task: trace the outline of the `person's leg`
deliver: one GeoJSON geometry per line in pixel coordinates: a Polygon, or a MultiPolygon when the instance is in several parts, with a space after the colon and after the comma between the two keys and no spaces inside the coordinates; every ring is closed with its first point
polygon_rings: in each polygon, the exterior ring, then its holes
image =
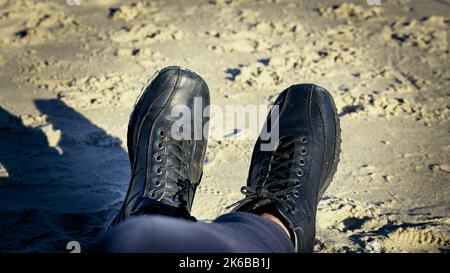
{"type": "Polygon", "coordinates": [[[176,252],[181,253],[191,252],[204,253],[269,253],[273,252],[278,253],[294,252],[294,245],[282,228],[275,223],[260,216],[248,213],[239,212],[222,215],[211,223],[186,221],[187,220],[171,217],[152,215],[137,216],[123,222],[102,237],[92,250],[99,252],[152,252],[156,253],[167,252],[172,253],[176,252]]]}

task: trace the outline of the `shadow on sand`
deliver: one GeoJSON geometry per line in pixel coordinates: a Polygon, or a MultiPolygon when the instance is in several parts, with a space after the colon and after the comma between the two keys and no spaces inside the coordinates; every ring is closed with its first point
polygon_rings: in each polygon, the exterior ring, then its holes
{"type": "Polygon", "coordinates": [[[119,208],[128,183],[129,175],[128,153],[121,148],[119,139],[110,135],[60,100],[50,99],[48,100],[36,100],[35,105],[44,116],[44,121],[37,125],[25,126],[21,120],[0,106],[0,251],[38,252],[49,251],[66,252],[67,242],[74,240],[79,241],[83,250],[103,229],[119,208]],[[56,142],[53,148],[49,145],[49,138],[43,127],[51,127],[58,137],[50,142],[56,142]]]}

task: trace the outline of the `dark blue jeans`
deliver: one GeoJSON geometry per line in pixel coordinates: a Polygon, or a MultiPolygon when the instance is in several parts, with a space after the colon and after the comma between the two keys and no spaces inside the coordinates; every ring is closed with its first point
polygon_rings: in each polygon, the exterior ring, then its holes
{"type": "Polygon", "coordinates": [[[194,222],[177,218],[155,215],[144,215],[133,217],[125,221],[107,233],[95,244],[94,251],[105,252],[163,252],[230,253],[267,253],[274,252],[278,253],[295,252],[292,242],[285,232],[275,223],[253,214],[241,212],[224,214],[211,223],[203,222],[194,222]]]}

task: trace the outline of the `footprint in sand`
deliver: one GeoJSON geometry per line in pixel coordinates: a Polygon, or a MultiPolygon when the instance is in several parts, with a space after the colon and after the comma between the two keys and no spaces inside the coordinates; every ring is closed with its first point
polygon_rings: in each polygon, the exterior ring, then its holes
{"type": "Polygon", "coordinates": [[[225,69],[225,73],[227,74],[226,79],[234,82],[244,87],[254,87],[258,88],[265,87],[277,87],[284,83],[283,75],[286,73],[291,73],[297,71],[302,67],[302,57],[292,58],[275,56],[270,58],[261,58],[255,62],[245,65],[238,65],[237,67],[225,69]]]}
{"type": "Polygon", "coordinates": [[[383,220],[387,220],[382,215],[380,204],[370,204],[356,201],[348,198],[324,197],[319,204],[318,213],[318,226],[324,229],[337,229],[342,232],[353,231],[361,229],[365,229],[366,230],[375,224],[378,225],[382,225],[383,220]]]}
{"type": "Polygon", "coordinates": [[[294,21],[260,21],[250,25],[248,29],[249,32],[254,33],[260,37],[274,36],[283,37],[291,37],[295,38],[297,35],[301,35],[304,31],[301,25],[294,21]]]}
{"type": "Polygon", "coordinates": [[[397,252],[401,251],[412,252],[437,252],[448,251],[450,247],[450,235],[446,224],[448,218],[437,218],[433,220],[420,219],[421,215],[417,215],[416,223],[397,222],[396,217],[389,212],[393,205],[388,202],[371,204],[353,200],[348,198],[324,197],[319,204],[318,215],[318,241],[316,245],[316,249],[322,251],[345,252],[397,252]],[[329,246],[327,242],[327,238],[322,236],[322,234],[335,234],[344,233],[346,237],[353,238],[353,241],[333,243],[333,246],[329,246]]]}
{"type": "Polygon", "coordinates": [[[392,94],[388,91],[374,91],[368,94],[363,94],[357,95],[353,93],[344,94],[339,100],[340,108],[340,116],[343,116],[355,113],[373,116],[388,118],[395,116],[402,116],[402,117],[420,122],[427,126],[431,126],[437,123],[448,121],[450,115],[450,111],[445,102],[448,98],[448,96],[433,98],[419,100],[415,98],[408,98],[401,96],[397,93],[392,94]],[[345,104],[340,104],[342,100],[345,104]]]}
{"type": "Polygon", "coordinates": [[[402,47],[411,50],[420,49],[424,49],[428,51],[436,51],[440,52],[449,50],[449,45],[448,30],[450,26],[450,21],[441,16],[433,16],[429,17],[424,17],[418,20],[414,19],[410,20],[405,18],[397,21],[391,25],[389,34],[387,32],[387,37],[402,47]]]}
{"type": "Polygon", "coordinates": [[[450,251],[450,241],[449,232],[442,228],[440,229],[432,227],[414,227],[410,228],[400,228],[390,233],[383,239],[378,239],[377,241],[381,245],[382,251],[387,252],[446,252],[450,251]]]}
{"type": "Polygon", "coordinates": [[[235,81],[240,84],[246,86],[251,87],[274,86],[279,85],[282,81],[282,77],[279,71],[259,62],[244,66],[240,69],[240,73],[235,76],[235,81]]]}
{"type": "MultiPolygon", "coordinates": [[[[41,58],[37,56],[37,52],[34,50],[28,50],[23,53],[22,52],[16,60],[15,58],[15,62],[19,62],[23,64],[21,67],[21,72],[27,75],[34,75],[40,73],[44,71],[54,70],[56,73],[69,68],[69,64],[59,60],[52,58],[41,58]]],[[[17,76],[22,76],[21,74],[17,76]]]]}
{"type": "Polygon", "coordinates": [[[163,62],[167,60],[162,54],[147,47],[133,47],[123,46],[125,47],[120,47],[114,51],[114,56],[118,57],[118,58],[127,62],[131,60],[135,61],[140,64],[144,66],[149,66],[159,62],[163,62]]]}
{"type": "Polygon", "coordinates": [[[370,19],[374,19],[379,18],[383,16],[383,9],[380,7],[370,7],[370,8],[357,5],[350,3],[344,3],[340,4],[331,6],[327,6],[323,5],[315,9],[318,14],[323,17],[336,18],[343,19],[349,21],[366,21],[370,19]]]}
{"type": "Polygon", "coordinates": [[[18,1],[13,1],[14,4],[8,3],[10,5],[6,20],[21,22],[15,24],[16,28],[7,28],[6,30],[9,34],[8,38],[3,40],[4,43],[9,44],[31,44],[31,45],[48,42],[50,40],[54,40],[59,39],[63,36],[70,35],[76,33],[85,32],[90,30],[89,26],[84,25],[74,18],[61,11],[57,4],[49,3],[38,3],[18,1]],[[27,14],[27,16],[23,16],[23,14],[27,14]]]}
{"type": "Polygon", "coordinates": [[[89,108],[105,105],[111,105],[116,106],[125,103],[133,102],[140,89],[139,82],[136,77],[125,74],[104,74],[106,75],[94,76],[90,76],[77,79],[70,85],[72,86],[57,93],[58,96],[61,100],[74,107],[89,108]],[[87,89],[90,93],[85,93],[87,89]]]}
{"type": "MultiPolygon", "coordinates": [[[[238,6],[249,1],[245,0],[209,0],[209,3],[214,5],[223,6],[238,6]]],[[[280,1],[281,0],[256,0],[255,2],[259,3],[257,4],[266,3],[276,3],[280,1]]]]}
{"type": "Polygon", "coordinates": [[[162,25],[156,25],[152,23],[143,23],[130,26],[125,26],[117,31],[108,32],[107,36],[113,41],[120,44],[147,43],[152,43],[165,41],[170,40],[180,40],[183,36],[183,32],[182,32],[174,27],[166,24],[162,25]]]}
{"type": "Polygon", "coordinates": [[[140,19],[151,18],[153,22],[162,20],[162,15],[161,11],[156,2],[146,1],[137,2],[122,4],[118,6],[114,6],[109,9],[108,18],[115,20],[121,20],[127,22],[140,19]]]}
{"type": "Polygon", "coordinates": [[[271,50],[276,46],[280,46],[273,42],[277,41],[281,38],[296,38],[301,35],[306,35],[306,33],[298,22],[291,20],[260,20],[260,18],[256,12],[246,10],[240,12],[240,16],[237,24],[240,28],[235,25],[224,25],[224,30],[220,31],[212,30],[201,33],[198,35],[205,36],[203,35],[218,39],[214,44],[209,47],[212,50],[224,53],[236,52],[253,53],[259,52],[267,50],[271,50]]]}

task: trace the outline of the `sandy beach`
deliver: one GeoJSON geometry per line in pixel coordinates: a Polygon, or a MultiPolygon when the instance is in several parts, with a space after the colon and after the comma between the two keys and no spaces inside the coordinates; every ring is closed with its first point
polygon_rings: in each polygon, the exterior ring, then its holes
{"type": "MultiPolygon", "coordinates": [[[[144,1],[88,0],[72,1],[0,0],[0,252],[65,252],[68,241],[79,241],[83,250],[102,231],[120,207],[128,186],[130,174],[126,142],[126,132],[129,115],[141,88],[157,70],[170,65],[185,66],[199,73],[209,85],[212,103],[221,106],[236,104],[269,105],[281,91],[293,84],[310,82],[325,86],[333,95],[339,112],[342,130],[342,147],[341,160],[333,182],[319,204],[315,250],[319,252],[450,252],[450,246],[450,17],[450,0],[380,0],[380,5],[369,5],[367,0],[325,1],[290,0],[234,0],[144,1]]],[[[226,207],[243,197],[239,190],[245,184],[254,141],[225,139],[209,141],[202,182],[197,191],[192,213],[200,220],[211,220],[227,211],[226,207]]]]}

